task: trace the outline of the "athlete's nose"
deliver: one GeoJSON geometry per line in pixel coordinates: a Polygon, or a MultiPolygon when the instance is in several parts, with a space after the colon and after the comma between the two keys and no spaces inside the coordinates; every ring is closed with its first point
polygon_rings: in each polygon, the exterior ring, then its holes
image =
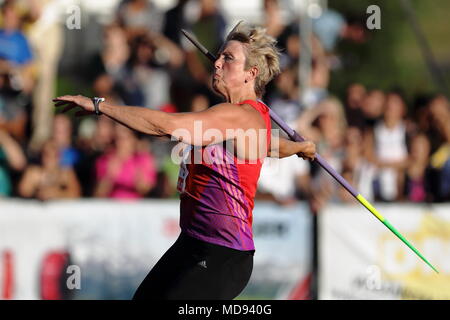
{"type": "Polygon", "coordinates": [[[222,66],[222,59],[219,55],[219,58],[215,60],[217,61],[214,62],[214,65],[215,69],[220,69],[222,66]]]}

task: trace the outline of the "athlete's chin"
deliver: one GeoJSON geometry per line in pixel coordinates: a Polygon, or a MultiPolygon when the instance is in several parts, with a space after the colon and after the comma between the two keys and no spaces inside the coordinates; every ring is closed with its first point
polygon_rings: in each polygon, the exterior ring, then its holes
{"type": "Polygon", "coordinates": [[[212,87],[215,93],[216,93],[224,97],[225,96],[223,92],[224,91],[220,89],[222,88],[218,85],[217,81],[214,81],[213,79],[212,87]]]}

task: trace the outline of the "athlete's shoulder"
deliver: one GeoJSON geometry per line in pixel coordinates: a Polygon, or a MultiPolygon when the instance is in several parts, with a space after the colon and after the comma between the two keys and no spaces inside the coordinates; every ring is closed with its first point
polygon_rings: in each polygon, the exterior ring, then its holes
{"type": "Polygon", "coordinates": [[[229,110],[230,108],[233,109],[237,109],[241,106],[240,104],[236,104],[227,102],[223,102],[215,105],[210,108],[211,109],[224,109],[229,110]]]}
{"type": "Polygon", "coordinates": [[[217,112],[221,119],[225,121],[232,122],[236,126],[243,128],[248,128],[261,127],[265,126],[263,118],[261,116],[261,111],[256,108],[252,105],[245,102],[241,104],[226,103],[222,103],[215,105],[210,108],[211,112],[217,112]]]}
{"type": "Polygon", "coordinates": [[[239,104],[229,103],[225,102],[227,103],[220,103],[215,105],[208,109],[212,112],[218,112],[232,116],[238,118],[245,115],[246,113],[247,115],[249,111],[255,110],[250,105],[246,104],[239,104]]]}

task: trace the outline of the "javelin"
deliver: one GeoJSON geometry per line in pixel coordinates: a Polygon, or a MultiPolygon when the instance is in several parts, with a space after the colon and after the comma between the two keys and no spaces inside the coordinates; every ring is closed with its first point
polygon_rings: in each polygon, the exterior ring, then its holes
{"type": "MultiPolygon", "coordinates": [[[[439,273],[437,269],[431,264],[427,260],[405,237],[390,224],[388,220],[381,215],[372,204],[368,201],[360,194],[338,173],[328,164],[326,160],[316,153],[315,156],[315,161],[333,177],[338,182],[360,203],[368,210],[396,236],[404,243],[429,266],[437,273],[439,273]]],[[[266,105],[270,111],[270,117],[278,126],[284,130],[291,140],[299,142],[305,141],[305,139],[292,129],[277,115],[266,105]]],[[[182,33],[211,61],[215,63],[216,57],[195,39],[195,37],[185,30],[181,29],[182,33]]],[[[258,101],[265,105],[261,100],[258,101]]]]}

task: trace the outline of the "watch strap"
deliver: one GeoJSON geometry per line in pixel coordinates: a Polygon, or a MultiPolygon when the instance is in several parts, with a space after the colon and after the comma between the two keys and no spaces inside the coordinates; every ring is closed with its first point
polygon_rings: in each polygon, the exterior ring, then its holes
{"type": "Polygon", "coordinates": [[[102,114],[99,109],[99,106],[100,102],[104,102],[105,100],[105,98],[97,97],[96,97],[92,98],[92,99],[94,106],[95,113],[96,115],[100,115],[102,114]]]}

